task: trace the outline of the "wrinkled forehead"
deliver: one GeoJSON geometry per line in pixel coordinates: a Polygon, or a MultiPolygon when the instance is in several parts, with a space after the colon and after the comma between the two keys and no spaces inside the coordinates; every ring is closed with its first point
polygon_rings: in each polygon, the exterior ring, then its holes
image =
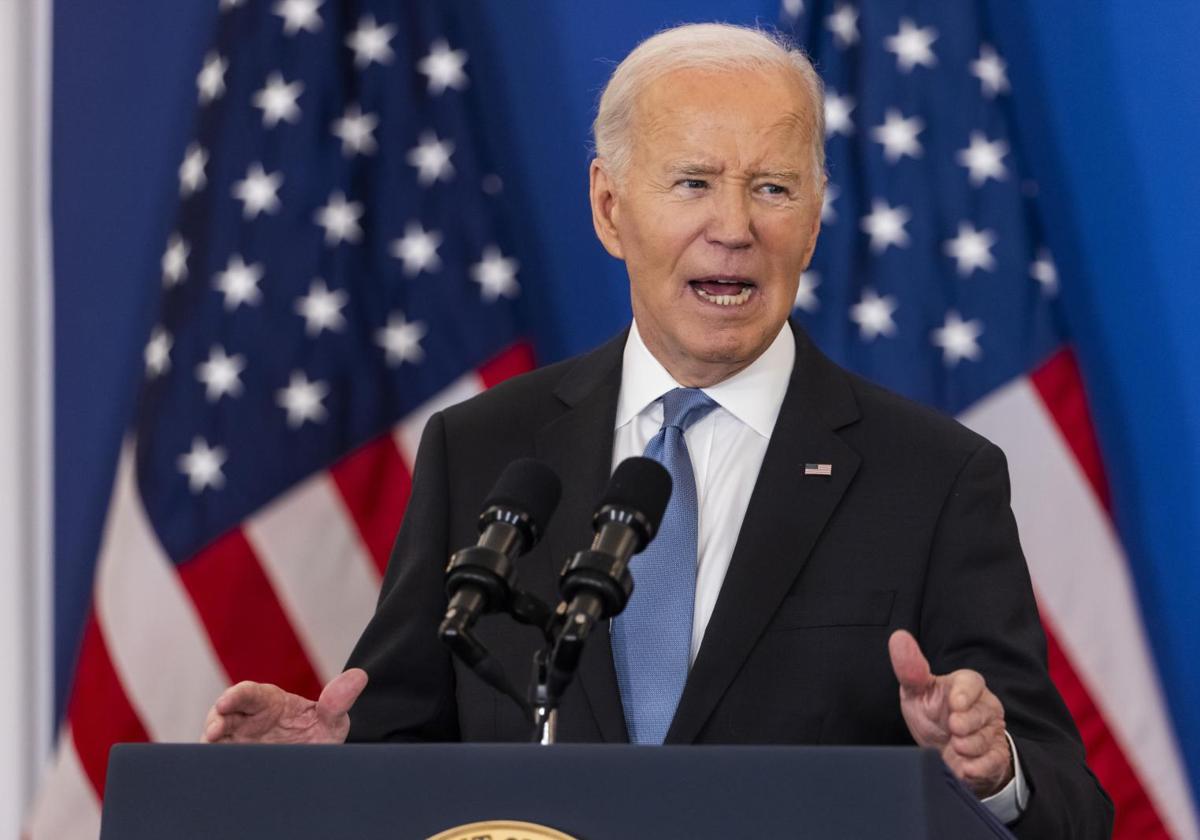
{"type": "Polygon", "coordinates": [[[695,157],[708,153],[717,156],[735,146],[741,155],[804,158],[810,154],[814,124],[811,97],[804,85],[793,75],[774,67],[727,70],[676,70],[649,82],[635,100],[631,127],[635,155],[656,157],[680,155],[695,157]]]}

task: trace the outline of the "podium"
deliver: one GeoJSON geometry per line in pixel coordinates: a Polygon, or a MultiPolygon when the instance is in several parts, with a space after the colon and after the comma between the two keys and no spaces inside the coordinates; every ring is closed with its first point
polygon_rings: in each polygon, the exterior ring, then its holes
{"type": "MultiPolygon", "coordinates": [[[[423,744],[419,745],[266,746],[260,745],[117,745],[111,752],[102,822],[101,840],[252,838],[399,840],[427,838],[470,823],[508,820],[534,823],[582,840],[641,838],[911,838],[1000,838],[1012,836],[951,774],[934,751],[895,747],[676,746],[423,744]]],[[[492,832],[484,828],[447,835],[475,840],[522,840],[540,835],[516,829],[492,832]]]]}

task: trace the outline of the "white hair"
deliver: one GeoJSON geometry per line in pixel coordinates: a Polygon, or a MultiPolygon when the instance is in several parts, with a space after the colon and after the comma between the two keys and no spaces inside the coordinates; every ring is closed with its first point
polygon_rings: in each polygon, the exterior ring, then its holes
{"type": "Polygon", "coordinates": [[[807,56],[779,33],[724,23],[681,24],[645,39],[616,67],[600,97],[597,115],[593,123],[593,137],[596,157],[605,164],[611,176],[620,182],[632,158],[634,108],[638,96],[654,81],[676,70],[697,69],[716,71],[777,68],[794,75],[808,94],[811,138],[815,181],[822,184],[825,166],[823,84],[807,56]]]}

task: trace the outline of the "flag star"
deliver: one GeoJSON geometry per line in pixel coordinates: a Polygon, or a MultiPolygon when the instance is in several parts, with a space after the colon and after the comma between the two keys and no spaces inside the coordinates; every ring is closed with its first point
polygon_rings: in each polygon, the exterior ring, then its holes
{"type": "Polygon", "coordinates": [[[239,254],[234,254],[230,258],[224,271],[218,273],[214,280],[214,287],[224,295],[224,305],[227,310],[234,311],[240,304],[257,305],[261,300],[261,291],[257,285],[263,275],[262,265],[257,263],[247,265],[239,254]]]}
{"type": "Polygon", "coordinates": [[[391,245],[391,255],[403,261],[405,275],[414,276],[423,271],[435,272],[442,266],[437,250],[442,241],[442,234],[437,230],[426,231],[420,222],[415,221],[408,224],[403,237],[393,241],[391,245]]]}
{"type": "Polygon", "coordinates": [[[220,55],[214,51],[208,53],[196,81],[200,104],[207,104],[222,96],[225,90],[225,74],[228,68],[228,62],[220,55]]]}
{"type": "Polygon", "coordinates": [[[840,194],[840,190],[835,184],[827,183],[823,196],[822,204],[821,217],[822,222],[826,224],[830,224],[837,221],[837,214],[834,208],[834,203],[840,194]]]}
{"type": "Polygon", "coordinates": [[[430,53],[417,63],[417,70],[428,78],[427,92],[433,95],[440,95],[448,88],[462,90],[468,85],[468,79],[463,69],[468,57],[465,50],[451,50],[445,39],[439,39],[431,45],[430,53]]]}
{"type": "Polygon", "coordinates": [[[221,12],[237,8],[245,4],[245,0],[220,0],[219,7],[221,12]]]}
{"type": "Polygon", "coordinates": [[[804,11],[804,5],[803,0],[782,0],[782,14],[793,21],[799,17],[804,11]]]}
{"type": "Polygon", "coordinates": [[[1030,275],[1042,286],[1043,292],[1047,295],[1054,295],[1058,289],[1058,273],[1051,254],[1047,248],[1040,248],[1037,257],[1030,267],[1030,275]]]}
{"type": "Polygon", "coordinates": [[[284,19],[284,33],[290,37],[303,30],[307,32],[317,32],[322,26],[322,20],[318,10],[324,0],[280,0],[274,6],[272,10],[274,14],[284,19]]]}
{"type": "Polygon", "coordinates": [[[1006,73],[1007,64],[991,45],[983,44],[980,49],[980,56],[970,64],[971,74],[980,80],[983,95],[989,98],[993,98],[1000,93],[1007,92],[1010,86],[1006,73]]]}
{"type": "Polygon", "coordinates": [[[956,261],[958,274],[968,276],[978,269],[995,270],[995,259],[990,249],[996,242],[996,237],[990,229],[976,230],[971,223],[960,223],[957,236],[944,243],[945,253],[956,261]]]}
{"type": "Polygon", "coordinates": [[[815,290],[820,284],[820,279],[818,273],[811,271],[805,271],[800,274],[793,307],[811,313],[819,310],[819,302],[815,294],[815,290]]]}
{"type": "Polygon", "coordinates": [[[297,100],[305,88],[301,81],[286,82],[280,72],[273,72],[268,78],[263,88],[256,92],[252,100],[254,106],[263,111],[263,125],[268,128],[276,126],[281,120],[294,124],[300,120],[301,113],[297,100]]]}
{"type": "Polygon", "coordinates": [[[326,286],[324,281],[318,278],[313,280],[308,294],[295,300],[295,309],[306,321],[305,331],[308,336],[317,336],[325,329],[335,332],[342,330],[347,323],[340,310],[346,305],[348,298],[343,290],[330,291],[326,286]]]}
{"type": "Polygon", "coordinates": [[[827,138],[837,134],[848,136],[854,132],[854,126],[850,116],[856,105],[855,100],[849,96],[842,96],[830,90],[825,96],[824,102],[825,134],[827,138]]]}
{"type": "Polygon", "coordinates": [[[167,247],[162,256],[161,261],[162,278],[164,287],[170,288],[184,281],[188,274],[187,262],[190,252],[190,246],[178,233],[174,233],[169,237],[167,247]]]}
{"type": "Polygon", "coordinates": [[[896,54],[898,70],[907,73],[917,66],[934,67],[937,62],[936,57],[932,50],[932,45],[939,35],[934,27],[918,28],[910,18],[901,18],[899,32],[885,39],[886,50],[896,54]]]}
{"type": "Polygon", "coordinates": [[[405,362],[418,363],[424,359],[424,351],[420,344],[427,331],[425,325],[420,321],[408,322],[402,312],[395,312],[389,318],[386,326],[375,333],[376,341],[385,350],[388,365],[399,365],[405,362]]]}
{"type": "Polygon", "coordinates": [[[884,157],[890,163],[896,163],[905,155],[918,159],[923,153],[923,147],[917,138],[924,128],[924,121],[918,116],[906,118],[896,109],[890,108],[886,110],[884,123],[872,129],[872,138],[884,147],[884,157]]]}
{"type": "Polygon", "coordinates": [[[277,404],[287,412],[287,425],[292,428],[299,428],[306,422],[320,423],[326,419],[327,412],[321,401],[329,394],[329,387],[322,381],[310,381],[302,371],[293,371],[288,386],[279,390],[276,397],[277,404]]]}
{"type": "Polygon", "coordinates": [[[1000,181],[1007,177],[1007,171],[1002,159],[1009,152],[1009,145],[1003,140],[989,141],[982,132],[972,131],[968,148],[960,150],[955,159],[969,170],[969,180],[972,186],[980,187],[990,178],[1000,181]]]}
{"type": "Polygon", "coordinates": [[[355,53],[355,66],[360,69],[366,68],[373,62],[384,64],[390,63],[395,56],[389,41],[396,35],[397,29],[393,24],[377,25],[373,15],[365,15],[360,20],[357,28],[347,37],[346,44],[355,53]]]}
{"type": "Polygon", "coordinates": [[[481,261],[472,265],[470,271],[473,280],[481,285],[481,298],[487,302],[495,302],[499,297],[516,298],[521,288],[515,279],[519,264],[514,258],[505,258],[496,246],[489,246],[484,249],[481,261]]]}
{"type": "Polygon", "coordinates": [[[964,322],[956,311],[951,310],[947,313],[944,325],[932,332],[931,340],[934,345],[943,348],[943,362],[948,367],[954,367],[961,359],[976,360],[982,355],[977,341],[983,330],[982,322],[975,319],[964,322]]]}
{"type": "Polygon", "coordinates": [[[205,172],[205,168],[209,158],[207,151],[197,143],[193,142],[186,149],[184,158],[178,170],[181,196],[186,198],[204,187],[207,181],[205,172]]]}
{"type": "Polygon", "coordinates": [[[904,226],[911,218],[911,212],[904,206],[891,207],[885,200],[873,199],[871,213],[863,217],[861,221],[862,230],[870,236],[870,248],[877,253],[883,253],[889,246],[906,247],[909,243],[909,236],[904,226]]]}
{"type": "Polygon", "coordinates": [[[223,447],[211,447],[202,437],[198,436],[193,439],[192,447],[190,451],[178,457],[177,468],[188,477],[189,488],[192,493],[197,494],[210,487],[218,489],[224,485],[224,476],[220,469],[226,460],[226,453],[223,447]]]}
{"type": "Polygon", "coordinates": [[[359,153],[371,154],[378,148],[373,133],[379,122],[378,117],[371,113],[364,114],[356,103],[348,106],[343,116],[333,123],[332,133],[342,141],[342,151],[345,156],[352,156],[359,153]]]}
{"type": "Polygon", "coordinates": [[[890,337],[896,333],[897,328],[892,316],[898,306],[893,296],[879,296],[873,289],[865,288],[861,300],[850,309],[850,319],[859,326],[861,340],[872,341],[881,335],[890,337]]]}
{"type": "Polygon", "coordinates": [[[248,219],[256,218],[261,212],[272,214],[278,211],[280,203],[277,193],[283,183],[283,175],[278,172],[267,174],[260,163],[254,163],[248,169],[245,179],[234,184],[232,191],[234,197],[243,203],[243,216],[248,219]]]}
{"type": "Polygon", "coordinates": [[[419,144],[408,152],[407,162],[418,169],[418,181],[421,186],[428,186],[439,180],[451,180],[455,171],[450,159],[454,146],[453,142],[439,140],[433,131],[422,132],[419,144]]]}
{"type": "Polygon", "coordinates": [[[206,397],[209,402],[216,402],[224,395],[237,396],[242,393],[243,385],[239,378],[241,371],[245,369],[245,357],[241,355],[228,356],[222,346],[214,345],[210,350],[208,359],[196,367],[196,378],[206,386],[206,397]]]}
{"type": "Polygon", "coordinates": [[[825,19],[826,26],[833,34],[838,46],[844,49],[860,41],[857,23],[859,14],[856,9],[848,3],[839,3],[835,8],[834,12],[825,19]]]}
{"type": "Polygon", "coordinates": [[[325,229],[325,241],[327,245],[336,245],[345,240],[355,244],[362,239],[363,231],[358,222],[364,213],[363,205],[359,202],[349,202],[341,191],[336,191],[330,195],[327,204],[317,210],[315,217],[316,223],[325,229]]]}
{"type": "Polygon", "coordinates": [[[170,352],[173,345],[173,340],[170,334],[160,326],[156,326],[152,331],[151,336],[144,349],[143,356],[147,376],[154,378],[167,372],[170,368],[170,352]]]}

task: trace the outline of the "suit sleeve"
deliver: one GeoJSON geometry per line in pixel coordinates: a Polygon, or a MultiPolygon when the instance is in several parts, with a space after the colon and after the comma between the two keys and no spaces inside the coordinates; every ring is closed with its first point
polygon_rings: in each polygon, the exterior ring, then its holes
{"type": "Polygon", "coordinates": [[[444,421],[439,412],[430,419],[423,433],[415,464],[411,494],[387,569],[375,613],[356,645],[346,666],[363,668],[369,675],[368,685],[352,709],[349,741],[447,741],[459,739],[454,672],[448,651],[437,637],[437,629],[445,611],[444,570],[448,555],[449,501],[444,421]]]}
{"type": "Polygon", "coordinates": [[[967,667],[980,672],[1005,708],[1006,725],[1017,747],[1031,795],[1026,809],[1010,827],[1018,837],[1099,838],[1112,836],[1113,804],[1087,767],[1079,734],[1048,673],[1045,639],[1009,502],[1010,490],[1005,457],[997,447],[985,442],[967,458],[945,501],[935,532],[917,636],[936,674],[967,667]]]}

